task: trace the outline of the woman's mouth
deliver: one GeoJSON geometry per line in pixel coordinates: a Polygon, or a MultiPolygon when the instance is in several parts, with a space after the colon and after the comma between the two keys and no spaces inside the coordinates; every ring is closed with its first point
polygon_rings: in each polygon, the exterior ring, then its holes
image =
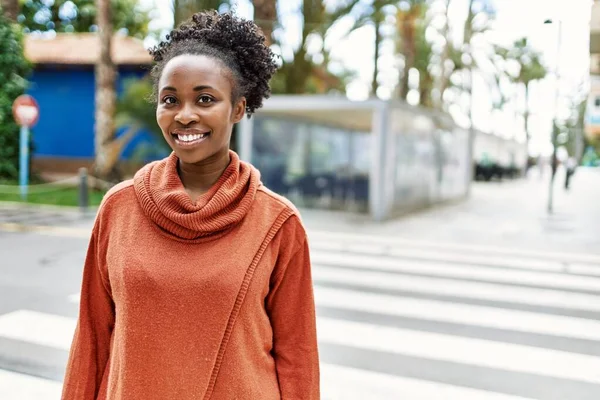
{"type": "Polygon", "coordinates": [[[186,133],[180,132],[178,133],[174,133],[173,136],[175,142],[178,146],[188,148],[199,144],[208,138],[211,132],[199,133],[186,133]]]}

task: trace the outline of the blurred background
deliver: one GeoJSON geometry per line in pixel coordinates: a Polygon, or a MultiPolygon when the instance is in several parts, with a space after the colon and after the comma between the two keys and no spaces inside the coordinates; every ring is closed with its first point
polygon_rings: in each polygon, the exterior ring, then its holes
{"type": "Polygon", "coordinates": [[[600,131],[600,1],[585,0],[169,0],[0,0],[0,399],[58,399],[75,320],[83,259],[97,206],[110,186],[129,177],[145,164],[170,153],[155,122],[148,49],[159,43],[170,30],[199,10],[214,9],[256,21],[281,64],[265,107],[235,127],[231,147],[259,169],[265,185],[293,201],[301,210],[310,237],[318,313],[324,399],[596,399],[600,399],[600,131]]]}

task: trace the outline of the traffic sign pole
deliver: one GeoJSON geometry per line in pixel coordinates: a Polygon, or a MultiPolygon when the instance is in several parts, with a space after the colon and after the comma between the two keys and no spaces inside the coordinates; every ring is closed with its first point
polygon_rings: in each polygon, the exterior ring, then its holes
{"type": "Polygon", "coordinates": [[[12,111],[15,122],[20,126],[20,140],[19,171],[19,182],[21,198],[24,202],[27,200],[29,179],[29,139],[30,133],[29,129],[36,124],[39,118],[39,106],[33,97],[25,94],[18,97],[13,103],[12,111]]]}
{"type": "Polygon", "coordinates": [[[25,201],[27,200],[28,189],[29,173],[29,126],[23,125],[20,129],[20,165],[19,174],[20,192],[22,200],[25,201]]]}

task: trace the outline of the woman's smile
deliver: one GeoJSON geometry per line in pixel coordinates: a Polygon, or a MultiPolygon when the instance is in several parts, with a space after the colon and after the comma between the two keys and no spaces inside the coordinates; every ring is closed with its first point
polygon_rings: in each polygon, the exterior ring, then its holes
{"type": "Polygon", "coordinates": [[[209,131],[204,131],[197,129],[177,129],[172,132],[172,137],[176,146],[182,149],[190,149],[200,145],[204,142],[209,139],[211,132],[209,131]]]}

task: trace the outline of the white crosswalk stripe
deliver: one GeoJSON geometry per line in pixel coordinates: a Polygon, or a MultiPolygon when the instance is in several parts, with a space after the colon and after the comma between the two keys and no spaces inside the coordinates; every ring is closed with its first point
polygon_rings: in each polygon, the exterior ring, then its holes
{"type": "Polygon", "coordinates": [[[386,273],[354,270],[350,272],[348,268],[336,267],[327,267],[316,265],[313,275],[315,279],[321,282],[338,283],[363,286],[376,289],[399,290],[423,293],[433,295],[443,295],[493,301],[509,302],[542,306],[577,309],[596,312],[600,312],[600,295],[594,295],[568,292],[550,289],[527,288],[488,283],[461,281],[450,279],[400,275],[391,275],[386,273]]]}
{"type": "MultiPolygon", "coordinates": [[[[318,320],[318,334],[322,355],[322,399],[327,400],[389,399],[426,400],[524,400],[552,398],[543,394],[545,382],[569,385],[569,400],[600,398],[600,265],[595,256],[580,254],[573,257],[574,263],[568,263],[568,255],[558,253],[555,261],[540,254],[498,249],[489,250],[497,257],[492,261],[475,247],[456,248],[423,244],[402,243],[402,248],[394,248],[392,241],[359,240],[360,235],[316,234],[310,236],[318,320]],[[492,379],[498,374],[510,374],[528,377],[526,387],[512,388],[510,380],[492,379]],[[362,352],[374,360],[384,353],[387,361],[376,368],[373,363],[351,356],[362,352]],[[443,367],[457,369],[442,380],[443,367]],[[407,360],[421,360],[422,365],[406,365],[407,360]],[[484,378],[470,372],[476,370],[488,375],[484,378]],[[527,312],[507,305],[523,305],[527,312]],[[548,314],[548,308],[564,311],[548,314]],[[337,357],[344,348],[349,353],[337,357]]],[[[30,309],[20,309],[0,315],[0,339],[14,340],[67,352],[75,329],[76,319],[30,309]]],[[[26,400],[59,398],[61,386],[59,382],[0,369],[0,398],[26,400]]],[[[79,294],[65,296],[65,304],[79,302],[79,294]]]]}
{"type": "Polygon", "coordinates": [[[76,319],[27,310],[19,310],[14,312],[0,316],[0,337],[19,340],[60,349],[69,350],[76,323],[76,319]]]}
{"type": "Polygon", "coordinates": [[[62,384],[59,382],[4,370],[0,369],[0,395],[2,399],[11,400],[51,400],[60,398],[62,388],[62,384]]]}
{"type": "Polygon", "coordinates": [[[383,352],[390,352],[418,357],[507,370],[589,382],[600,385],[600,357],[581,355],[564,352],[470,338],[468,339],[453,336],[422,332],[326,318],[320,318],[318,322],[319,339],[324,342],[383,352]]]}
{"type": "Polygon", "coordinates": [[[527,398],[473,389],[403,377],[397,377],[386,374],[335,365],[326,364],[322,366],[321,376],[323,381],[327,383],[324,387],[322,397],[326,400],[371,399],[399,399],[422,400],[446,400],[450,399],[469,400],[528,400],[527,398]]]}
{"type": "Polygon", "coordinates": [[[451,303],[433,300],[415,299],[385,295],[359,292],[351,290],[317,287],[315,293],[317,305],[349,310],[355,310],[378,314],[418,318],[433,321],[439,321],[492,328],[534,333],[574,338],[600,341],[600,321],[573,317],[560,316],[482,306],[451,303]]]}
{"type": "Polygon", "coordinates": [[[600,295],[600,278],[596,278],[552,272],[538,272],[511,270],[503,270],[493,267],[480,267],[474,268],[470,266],[445,264],[437,262],[412,262],[399,260],[394,258],[382,257],[374,261],[373,257],[355,254],[333,253],[325,253],[314,251],[312,255],[312,263],[327,265],[342,265],[346,267],[354,267],[363,269],[382,270],[401,273],[414,273],[451,278],[491,281],[497,283],[507,283],[519,285],[541,285],[552,288],[597,291],[600,295]]]}

